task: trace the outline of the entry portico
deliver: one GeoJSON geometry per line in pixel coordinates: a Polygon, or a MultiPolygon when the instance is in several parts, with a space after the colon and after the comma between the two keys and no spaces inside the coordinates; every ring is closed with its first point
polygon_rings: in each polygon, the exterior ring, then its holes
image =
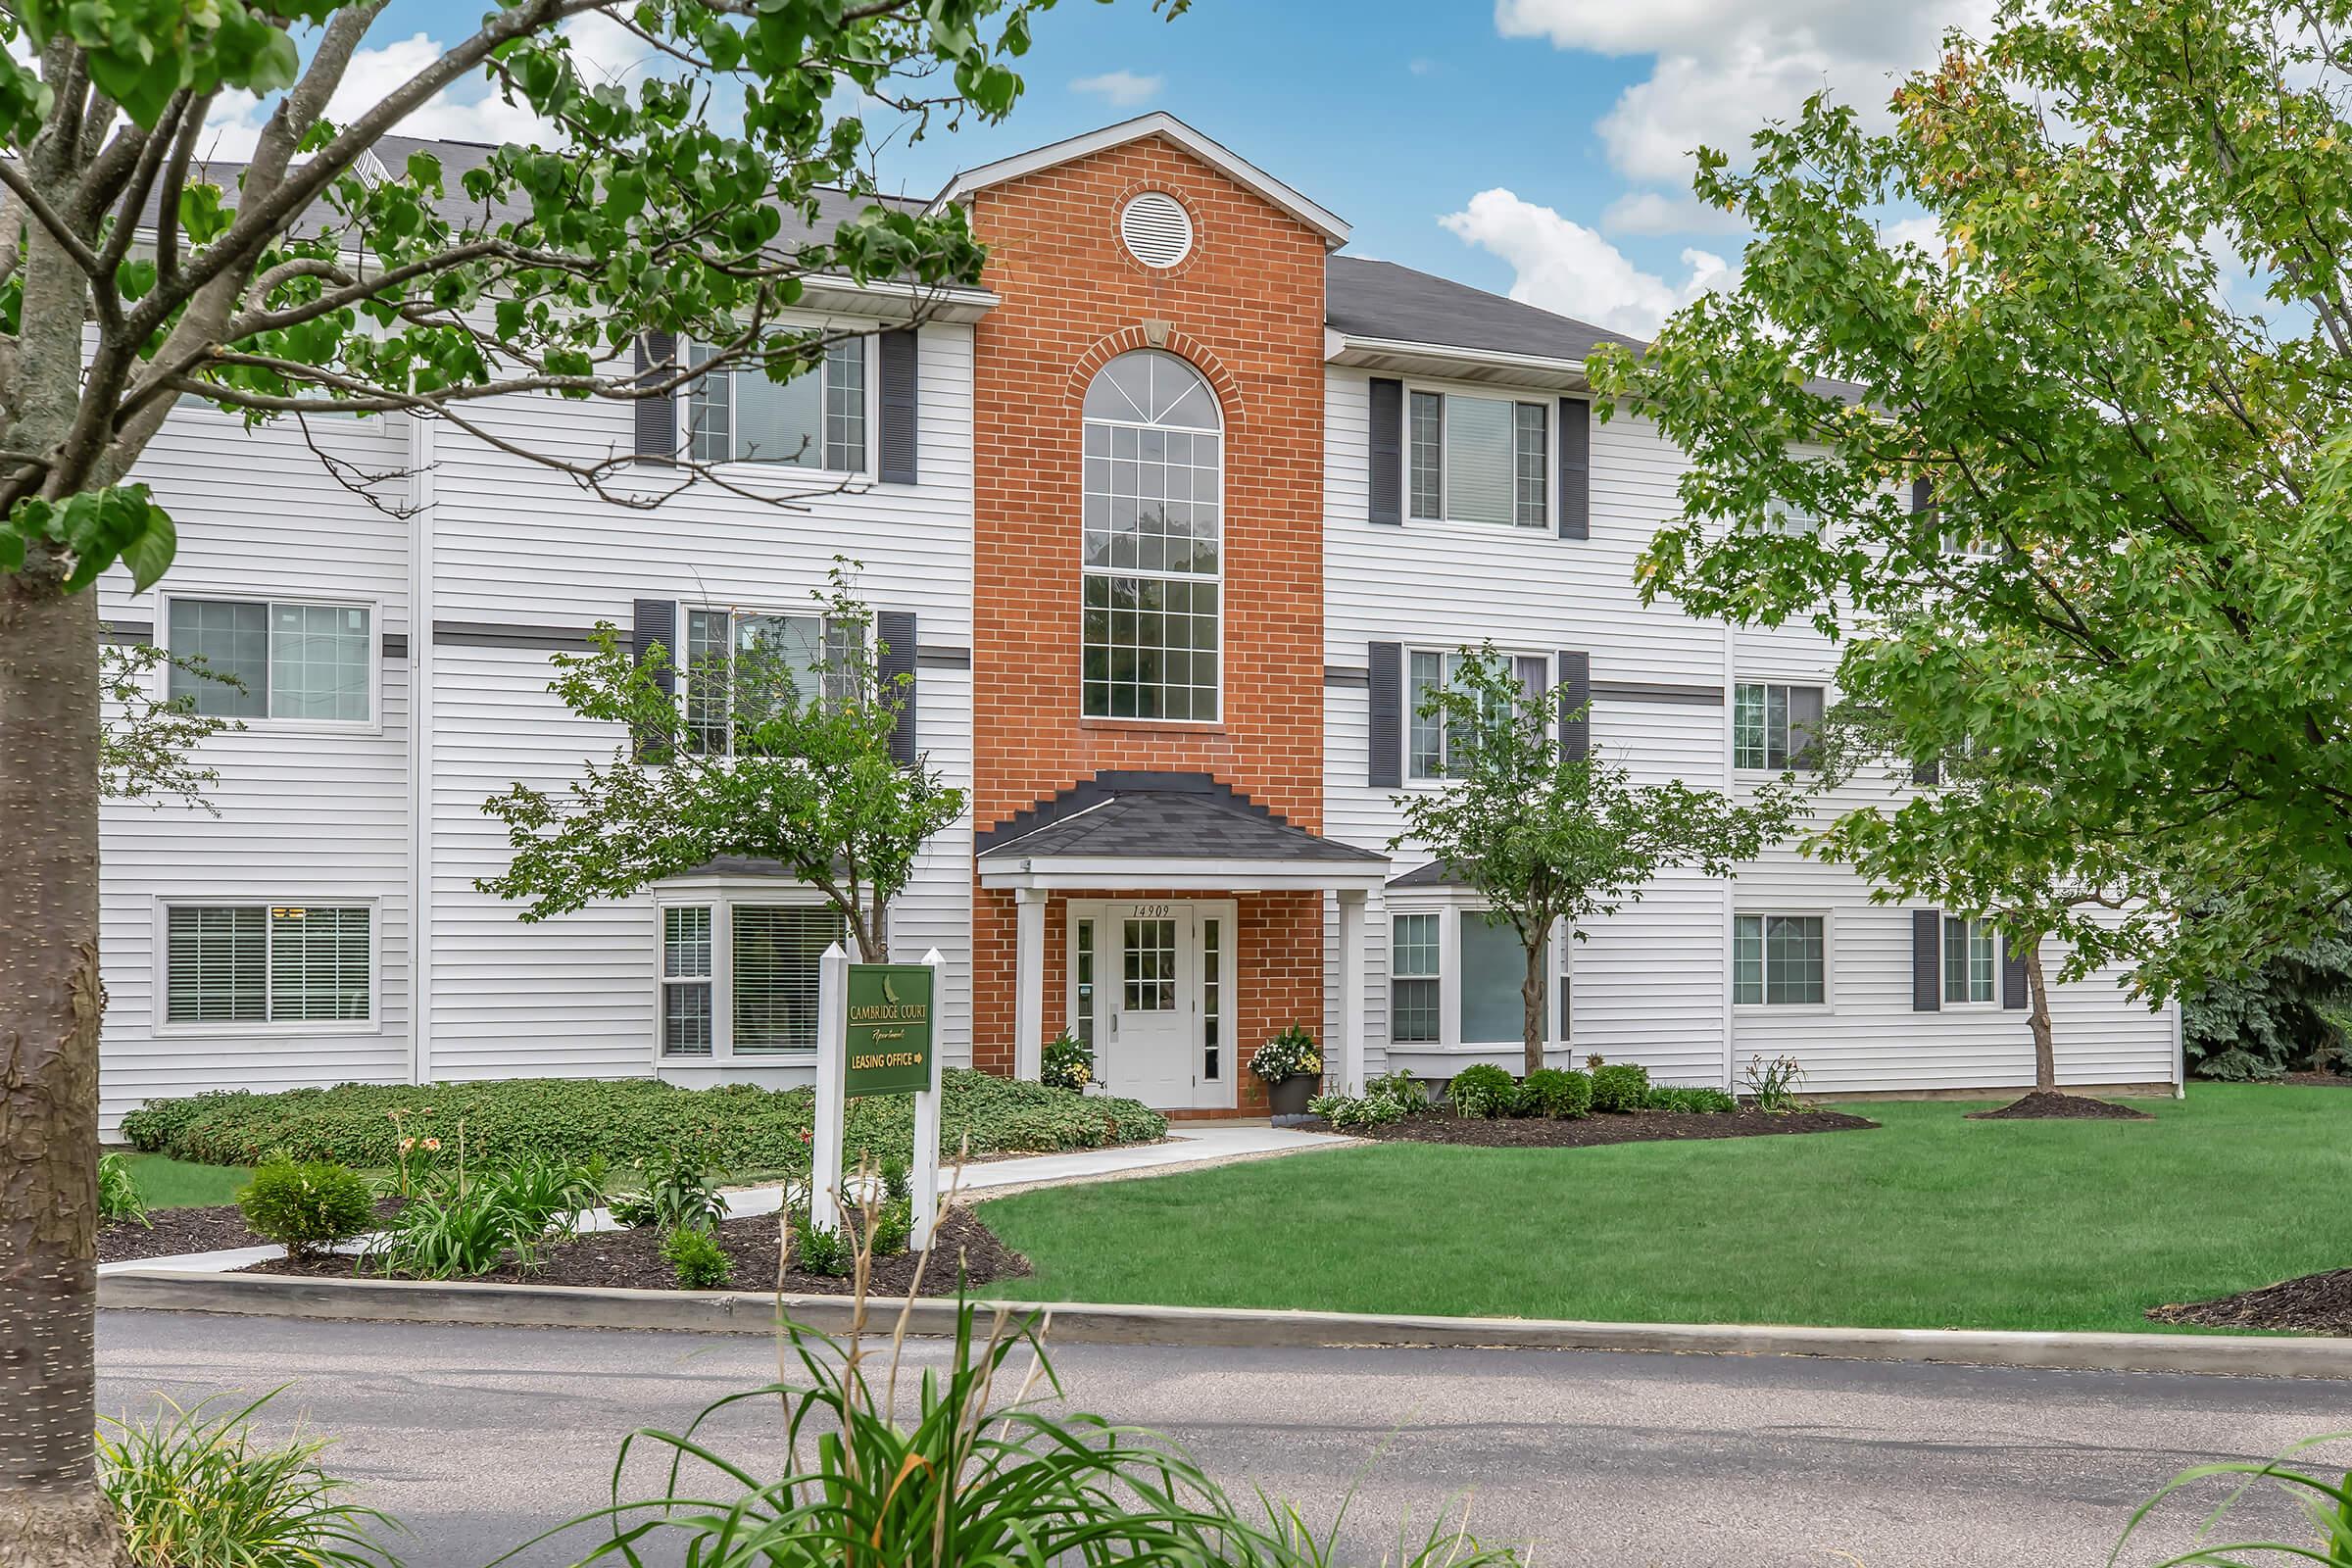
{"type": "Polygon", "coordinates": [[[1039,1074],[1051,1007],[1093,1052],[1102,1086],[1165,1108],[1212,1113],[1239,1110],[1249,1049],[1246,1020],[1268,1029],[1296,1021],[1321,1033],[1322,896],[1336,896],[1340,1007],[1325,1048],[1327,1076],[1350,1090],[1364,1080],[1365,900],[1389,872],[1387,857],[1310,834],[1204,773],[1114,771],[1102,773],[982,834],[977,863],[981,888],[1011,893],[1015,911],[1014,1072],[1026,1080],[1039,1074]],[[1311,994],[1318,1002],[1311,1016],[1286,1016],[1275,998],[1311,994]]]}

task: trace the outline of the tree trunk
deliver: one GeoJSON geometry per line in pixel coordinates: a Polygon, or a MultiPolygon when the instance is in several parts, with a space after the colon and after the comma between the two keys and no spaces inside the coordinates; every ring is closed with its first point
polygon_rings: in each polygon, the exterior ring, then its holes
{"type": "Polygon", "coordinates": [[[98,624],[94,591],[61,596],[54,564],[34,559],[22,573],[0,574],[0,1562],[31,1568],[124,1562],[113,1515],[95,1488],[93,1443],[98,1046],[101,1004],[98,972],[98,624]]]}
{"type": "Polygon", "coordinates": [[[2030,1020],[2034,1046],[2036,1090],[2056,1090],[2053,1037],[2046,983],[2040,954],[2040,941],[2037,933],[2032,939],[2023,956],[2029,992],[2030,1020]]]}
{"type": "Polygon", "coordinates": [[[1524,1016],[1524,1066],[1526,1074],[1538,1071],[1544,1065],[1544,1047],[1548,1009],[1547,968],[1544,962],[1546,942],[1541,936],[1526,947],[1526,968],[1522,986],[1524,1016]]]}

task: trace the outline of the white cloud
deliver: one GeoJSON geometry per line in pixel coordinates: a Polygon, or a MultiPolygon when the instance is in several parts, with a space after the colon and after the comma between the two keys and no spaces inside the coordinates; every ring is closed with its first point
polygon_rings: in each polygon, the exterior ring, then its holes
{"type": "Polygon", "coordinates": [[[1069,84],[1071,91],[1100,97],[1115,108],[1132,108],[1141,106],[1157,96],[1164,85],[1164,77],[1157,74],[1143,75],[1122,69],[1073,79],[1069,84]]]}
{"type": "MultiPolygon", "coordinates": [[[[1618,56],[1654,55],[1649,76],[1625,89],[1596,125],[1613,169],[1639,184],[1687,192],[1695,148],[1707,144],[1739,157],[1766,120],[1792,118],[1807,95],[1826,87],[1861,111],[1868,125],[1883,125],[1891,88],[1904,74],[1935,64],[1944,30],[1955,26],[1981,34],[1988,27],[1993,0],[1495,0],[1496,26],[1505,37],[1547,38],[1554,46],[1618,56]]],[[[1628,208],[1624,232],[1679,232],[1642,225],[1664,220],[1666,208],[1628,208]]]]}
{"type": "Polygon", "coordinates": [[[1511,298],[1634,335],[1648,336],[1670,313],[1704,293],[1734,285],[1738,272],[1723,258],[1698,249],[1685,249],[1679,257],[1689,275],[1677,283],[1640,270],[1600,234],[1498,187],[1476,194],[1463,210],[1441,219],[1442,224],[1460,238],[1499,257],[1515,270],[1511,298]]]}
{"type": "Polygon", "coordinates": [[[1746,226],[1739,217],[1707,204],[1690,193],[1673,194],[1648,189],[1624,192],[1601,214],[1600,228],[1612,234],[1650,235],[1743,232],[1746,226]]]}
{"type": "MultiPolygon", "coordinates": [[[[477,77],[444,90],[400,122],[399,131],[414,136],[496,143],[548,137],[553,129],[525,106],[508,103],[486,79],[477,77]]],[[[342,123],[375,105],[440,58],[446,47],[421,30],[406,38],[358,49],[328,106],[327,119],[342,123]]],[[[625,82],[646,67],[653,55],[642,39],[604,14],[589,11],[567,21],[558,29],[569,42],[576,71],[589,82],[625,82]]],[[[217,99],[208,120],[204,149],[208,157],[238,160],[249,156],[275,103],[244,92],[228,92],[217,99]]]]}
{"type": "Polygon", "coordinates": [[[1408,62],[1407,69],[1412,75],[1425,77],[1437,74],[1442,68],[1439,61],[1426,57],[1415,57],[1408,62]]]}

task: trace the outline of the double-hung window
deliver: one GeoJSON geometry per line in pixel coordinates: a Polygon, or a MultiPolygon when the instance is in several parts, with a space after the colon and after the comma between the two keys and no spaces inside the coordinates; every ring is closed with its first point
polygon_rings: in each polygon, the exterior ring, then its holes
{"type": "Polygon", "coordinates": [[[1826,1000],[1826,919],[1819,915],[1760,913],[1734,916],[1734,1003],[1740,1005],[1822,1005],[1826,1000]]]}
{"type": "Polygon", "coordinates": [[[811,615],[760,614],[721,609],[689,609],[684,612],[680,681],[686,750],[697,755],[725,756],[741,751],[755,726],[786,705],[804,705],[820,695],[832,703],[851,699],[854,628],[811,615]]]}
{"type": "MultiPolygon", "coordinates": [[[[1433,705],[1436,697],[1458,682],[1471,653],[1414,649],[1407,660],[1405,704],[1408,727],[1407,777],[1416,780],[1439,780],[1465,765],[1478,737],[1433,705]]],[[[1508,660],[1526,705],[1541,703],[1549,688],[1550,661],[1541,657],[1501,655],[1508,660]]],[[[1484,716],[1485,723],[1508,723],[1513,714],[1490,710],[1484,716]]]]}
{"type": "Polygon", "coordinates": [[[170,670],[170,698],[187,703],[193,712],[209,716],[363,724],[371,720],[374,662],[368,608],[352,605],[172,597],[169,603],[167,637],[174,661],[170,670]]]}
{"type": "Polygon", "coordinates": [[[1542,528],[1549,522],[1549,407],[1545,404],[1418,390],[1410,393],[1407,440],[1407,486],[1411,516],[1418,520],[1447,520],[1542,528]]]}
{"type": "Polygon", "coordinates": [[[165,1021],[197,1024],[356,1022],[371,1017],[372,982],[371,910],[365,906],[188,904],[166,908],[165,1021]]]}
{"type": "Polygon", "coordinates": [[[846,941],[846,922],[831,906],[807,902],[778,903],[773,895],[747,891],[739,895],[713,893],[708,902],[665,904],[660,907],[661,964],[658,1048],[664,1058],[747,1057],[812,1051],[817,1043],[820,962],[826,948],[846,941]]]}
{"type": "Polygon", "coordinates": [[[1434,1044],[1441,1039],[1441,948],[1440,915],[1435,912],[1400,913],[1394,917],[1391,955],[1392,988],[1390,1038],[1396,1044],[1434,1044]]]}
{"type": "Polygon", "coordinates": [[[1825,692],[1822,686],[1740,681],[1734,688],[1733,733],[1734,764],[1736,768],[1780,771],[1812,766],[1810,745],[1823,717],[1825,692]]]}
{"type": "Polygon", "coordinates": [[[1942,999],[1946,1004],[1991,1004],[1997,1000],[1997,980],[2000,964],[2000,946],[1996,928],[1991,921],[1947,915],[1943,919],[1942,999]]]}
{"type": "MultiPolygon", "coordinates": [[[[866,339],[853,336],[825,345],[820,363],[780,383],[770,379],[762,368],[743,367],[711,372],[690,383],[686,406],[690,457],[701,464],[745,463],[775,465],[855,474],[867,467],[867,401],[866,339]]],[[[695,368],[710,363],[711,347],[697,343],[688,346],[688,364],[695,368]]]]}
{"type": "Polygon", "coordinates": [[[1109,361],[1091,381],[1083,404],[1082,710],[1084,717],[1213,721],[1220,715],[1222,480],[1222,412],[1207,382],[1185,360],[1158,350],[1136,350],[1109,361]]]}

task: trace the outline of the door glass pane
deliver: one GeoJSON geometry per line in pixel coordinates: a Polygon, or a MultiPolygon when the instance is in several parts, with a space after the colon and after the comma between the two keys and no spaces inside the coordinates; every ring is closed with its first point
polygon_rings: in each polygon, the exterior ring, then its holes
{"type": "Polygon", "coordinates": [[[170,606],[169,648],[173,655],[200,659],[205,673],[172,665],[169,680],[170,697],[188,702],[196,713],[228,717],[266,717],[269,698],[269,612],[266,604],[174,599],[170,606]],[[208,678],[208,674],[232,677],[243,689],[222,679],[208,678]]]}
{"type": "Polygon", "coordinates": [[[368,717],[369,679],[368,612],[362,608],[277,604],[270,606],[270,716],[277,718],[365,722],[368,717]]]}
{"type": "Polygon", "coordinates": [[[1076,993],[1074,1030],[1077,1039],[1092,1053],[1095,1043],[1096,956],[1096,921],[1089,918],[1076,921],[1074,943],[1075,988],[1076,993]]]}
{"type": "Polygon", "coordinates": [[[1172,919],[1130,919],[1123,922],[1123,1009],[1129,1012],[1173,1011],[1175,1007],[1176,922],[1172,919]]]}
{"type": "Polygon", "coordinates": [[[825,948],[843,939],[846,927],[838,910],[818,906],[757,906],[736,905],[731,911],[732,1045],[738,1054],[814,1049],[817,1041],[819,963],[825,948]]]}
{"type": "Polygon", "coordinates": [[[1201,1008],[1203,1031],[1202,1079],[1209,1082],[1219,1081],[1221,1072],[1221,1004],[1223,972],[1221,943],[1221,919],[1210,917],[1201,921],[1201,1008]]]}
{"type": "Polygon", "coordinates": [[[1481,913],[1467,910],[1460,915],[1461,978],[1459,1002],[1460,1040],[1467,1045],[1516,1043],[1524,1039],[1524,1006],[1521,991],[1525,970],[1525,953],[1517,933],[1507,924],[1489,924],[1481,913]]]}

